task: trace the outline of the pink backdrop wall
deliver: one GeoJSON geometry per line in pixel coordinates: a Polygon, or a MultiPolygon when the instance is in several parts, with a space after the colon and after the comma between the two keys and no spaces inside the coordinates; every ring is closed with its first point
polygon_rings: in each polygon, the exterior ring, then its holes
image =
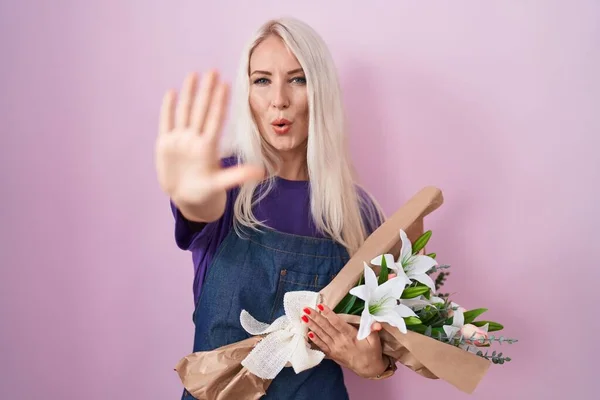
{"type": "MultiPolygon", "coordinates": [[[[167,200],[157,187],[152,159],[158,109],[163,91],[179,85],[186,72],[216,66],[232,79],[242,45],[250,33],[267,18],[290,13],[311,23],[329,43],[339,68],[352,127],[352,149],[361,177],[389,213],[425,184],[443,188],[447,203],[428,220],[435,232],[431,246],[442,261],[455,266],[446,289],[457,293],[454,299],[470,307],[489,306],[488,318],[506,323],[506,335],[519,338],[521,343],[503,349],[513,357],[511,364],[492,368],[471,399],[591,399],[599,387],[595,375],[599,324],[595,281],[599,278],[596,252],[600,214],[597,209],[600,163],[597,156],[600,106],[600,3],[591,1],[407,2],[371,1],[352,6],[346,1],[94,1],[53,1],[2,2],[0,6],[0,100],[2,205],[0,212],[0,399],[176,399],[181,391],[173,365],[192,348],[191,256],[175,248],[167,200]]],[[[383,382],[361,381],[348,374],[352,398],[407,399],[441,397],[453,400],[469,398],[444,382],[427,380],[402,368],[394,379],[383,382]]]]}

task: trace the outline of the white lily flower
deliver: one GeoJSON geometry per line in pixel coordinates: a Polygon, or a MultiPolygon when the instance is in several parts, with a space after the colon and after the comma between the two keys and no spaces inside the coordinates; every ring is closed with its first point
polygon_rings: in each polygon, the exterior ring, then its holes
{"type": "Polygon", "coordinates": [[[453,339],[453,338],[460,330],[464,324],[464,314],[459,305],[453,302],[452,301],[451,306],[454,310],[453,311],[453,320],[452,325],[443,325],[443,328],[449,341],[453,339]]]}
{"type": "Polygon", "coordinates": [[[366,302],[361,316],[357,339],[362,340],[369,336],[371,332],[371,327],[374,322],[386,322],[392,326],[396,327],[403,333],[407,332],[406,325],[403,318],[413,316],[417,316],[412,310],[405,305],[401,304],[399,300],[406,285],[403,279],[395,277],[378,286],[377,278],[373,270],[364,262],[364,270],[365,284],[350,289],[350,293],[366,302]]]}
{"type": "Polygon", "coordinates": [[[388,268],[393,270],[401,278],[410,284],[411,280],[415,280],[429,287],[434,294],[435,292],[435,283],[427,273],[431,268],[438,264],[432,257],[420,254],[412,255],[412,244],[408,238],[407,234],[402,230],[400,230],[400,236],[402,244],[399,259],[396,263],[391,254],[386,254],[375,258],[370,262],[374,265],[381,266],[384,257],[388,268]]]}
{"type": "Polygon", "coordinates": [[[431,268],[438,264],[432,257],[418,254],[414,255],[412,253],[412,245],[406,234],[403,230],[400,230],[400,234],[402,245],[399,259],[399,263],[409,279],[418,281],[427,286],[431,289],[432,293],[435,293],[435,283],[427,273],[431,268]]]}

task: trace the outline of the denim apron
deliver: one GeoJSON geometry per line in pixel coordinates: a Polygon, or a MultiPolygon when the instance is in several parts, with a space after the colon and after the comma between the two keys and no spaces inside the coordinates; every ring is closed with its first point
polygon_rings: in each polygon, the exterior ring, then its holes
{"type": "MultiPolygon", "coordinates": [[[[251,337],[240,325],[240,314],[243,308],[259,321],[270,324],[284,314],[283,297],[286,292],[302,290],[319,291],[329,283],[349,259],[345,248],[332,240],[287,234],[264,228],[259,232],[249,230],[239,237],[232,228],[219,248],[209,269],[194,314],[195,331],[194,352],[211,350],[251,337]]],[[[272,382],[267,390],[267,394],[260,399],[268,400],[348,400],[348,396],[341,367],[332,360],[325,359],[317,366],[297,375],[291,367],[285,367],[272,382]]],[[[192,396],[185,391],[181,400],[192,400],[192,396]]]]}

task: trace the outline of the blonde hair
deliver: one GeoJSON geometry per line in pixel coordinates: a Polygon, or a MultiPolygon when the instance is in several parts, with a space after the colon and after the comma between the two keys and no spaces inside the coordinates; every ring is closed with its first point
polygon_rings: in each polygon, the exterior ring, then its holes
{"type": "Polygon", "coordinates": [[[234,149],[238,162],[261,165],[266,169],[268,177],[265,188],[255,197],[256,184],[246,184],[241,187],[234,206],[234,224],[236,231],[240,233],[240,225],[255,229],[262,223],[256,219],[252,211],[253,205],[264,197],[272,187],[280,161],[275,150],[265,142],[253,118],[249,103],[249,62],[253,49],[271,34],[280,37],[291,52],[295,55],[304,71],[307,81],[309,113],[309,128],[306,152],[307,170],[310,183],[310,204],[313,220],[318,230],[345,247],[350,255],[354,254],[368,235],[367,222],[383,221],[385,217],[374,199],[356,183],[347,145],[342,97],[335,65],[326,44],[312,28],[303,22],[290,18],[270,20],[261,27],[245,49],[240,65],[234,92],[233,104],[234,110],[233,121],[234,149]]]}

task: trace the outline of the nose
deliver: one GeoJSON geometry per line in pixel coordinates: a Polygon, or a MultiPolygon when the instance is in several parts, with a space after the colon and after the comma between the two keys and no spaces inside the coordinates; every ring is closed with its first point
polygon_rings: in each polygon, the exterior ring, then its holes
{"type": "Polygon", "coordinates": [[[273,85],[273,89],[272,106],[277,109],[285,109],[289,107],[290,103],[290,99],[288,94],[284,85],[273,85]]]}

